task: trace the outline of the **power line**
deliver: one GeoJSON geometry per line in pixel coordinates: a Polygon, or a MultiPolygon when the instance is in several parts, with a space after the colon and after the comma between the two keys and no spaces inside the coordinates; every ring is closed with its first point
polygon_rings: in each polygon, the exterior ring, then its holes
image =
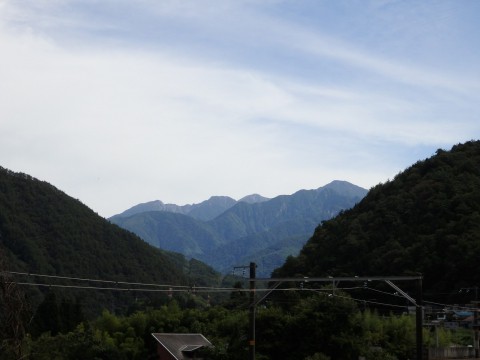
{"type": "MultiPolygon", "coordinates": [[[[148,290],[152,291],[152,289],[145,289],[118,287],[119,286],[140,286],[167,288],[162,291],[171,291],[168,289],[182,289],[185,291],[213,291],[217,290],[226,291],[235,291],[240,289],[229,287],[214,287],[191,285],[181,285],[165,284],[151,283],[133,282],[110,280],[85,278],[81,277],[62,276],[58,275],[52,275],[32,273],[11,271],[3,271],[2,273],[25,276],[37,277],[51,279],[55,279],[87,282],[109,284],[115,284],[117,287],[105,287],[87,286],[65,285],[51,284],[27,282],[17,282],[17,284],[47,286],[51,286],[77,288],[97,289],[124,290],[136,290],[138,291],[143,290],[147,291],[148,290]]],[[[163,290],[157,290],[160,292],[163,290]]]]}
{"type": "Polygon", "coordinates": [[[111,280],[95,279],[88,278],[74,277],[55,275],[51,275],[32,273],[23,272],[7,271],[2,272],[14,275],[22,275],[27,276],[48,278],[57,279],[77,281],[93,282],[123,285],[140,285],[145,286],[168,287],[176,287],[181,288],[188,287],[190,286],[184,285],[179,285],[161,284],[151,283],[131,282],[111,280]]]}
{"type": "MultiPolygon", "coordinates": [[[[160,289],[136,288],[114,287],[87,286],[75,285],[68,285],[45,283],[23,282],[16,282],[17,285],[46,287],[51,288],[62,288],[88,290],[94,290],[130,292],[145,292],[168,293],[188,293],[195,292],[202,293],[225,292],[229,292],[233,291],[240,292],[250,292],[250,289],[227,288],[217,287],[196,287],[176,286],[176,288],[160,289]]],[[[260,288],[255,291],[260,292],[273,291],[278,292],[307,291],[327,294],[334,297],[348,299],[362,303],[367,303],[391,307],[405,308],[405,306],[394,304],[378,302],[370,300],[359,299],[335,294],[331,294],[332,289],[328,288],[318,289],[306,288],[302,289],[296,288],[271,289],[267,288],[260,288]]],[[[99,281],[111,283],[116,283],[115,281],[103,280],[99,280],[99,281]]],[[[59,277],[63,279],[79,279],[81,278],[59,277]]],[[[336,288],[336,290],[348,290],[352,288],[336,288]]],[[[159,286],[169,286],[167,285],[152,284],[159,286]]],[[[128,283],[131,284],[142,284],[140,283],[128,283]]],[[[84,281],[88,281],[88,279],[81,279],[84,281]]],[[[127,284],[125,281],[121,284],[127,284]]],[[[364,287],[358,287],[362,289],[364,287]]]]}
{"type": "Polygon", "coordinates": [[[457,305],[445,304],[428,301],[424,301],[424,303],[432,304],[433,305],[438,305],[447,308],[447,307],[452,308],[464,310],[471,311],[479,311],[479,309],[474,307],[464,306],[457,305]]]}
{"type": "MultiPolygon", "coordinates": [[[[17,285],[75,289],[88,290],[95,290],[129,292],[146,292],[169,293],[195,293],[238,292],[247,293],[251,291],[250,289],[235,288],[229,287],[217,287],[165,284],[134,282],[88,278],[71,276],[53,275],[35,273],[12,271],[3,271],[0,273],[5,274],[52,279],[86,282],[108,284],[116,286],[97,286],[71,285],[31,282],[15,282],[17,285]],[[143,288],[129,287],[130,286],[143,286],[143,288]],[[147,287],[154,287],[158,289],[152,289],[147,287]]],[[[306,291],[330,293],[331,295],[342,298],[341,295],[331,294],[332,288],[326,288],[318,289],[312,288],[298,288],[293,288],[274,289],[268,288],[257,288],[256,291],[261,292],[272,291],[277,292],[306,291]]],[[[398,295],[372,288],[363,286],[355,287],[335,287],[335,290],[367,290],[397,297],[398,295]]],[[[400,305],[348,297],[357,302],[374,304],[384,306],[405,308],[405,305],[400,305]]],[[[466,310],[476,311],[477,309],[465,306],[454,305],[425,301],[425,303],[447,307],[453,307],[466,310]]],[[[304,282],[315,280],[306,278],[304,282]]]]}

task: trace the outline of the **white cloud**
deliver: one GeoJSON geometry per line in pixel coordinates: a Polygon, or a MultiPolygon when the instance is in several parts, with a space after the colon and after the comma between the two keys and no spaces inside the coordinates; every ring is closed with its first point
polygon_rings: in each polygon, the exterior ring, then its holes
{"type": "MultiPolygon", "coordinates": [[[[270,196],[320,186],[334,179],[344,179],[368,187],[391,176],[418,158],[414,151],[418,146],[431,148],[468,139],[480,129],[472,119],[478,111],[466,116],[466,126],[461,126],[445,117],[457,111],[468,112],[471,100],[477,99],[478,80],[440,74],[435,69],[413,66],[365,51],[339,39],[254,12],[235,2],[228,2],[218,8],[181,2],[161,3],[145,1],[150,7],[137,10],[172,18],[182,17],[195,20],[192,26],[204,30],[205,42],[216,32],[227,26],[214,40],[221,42],[231,38],[236,45],[247,43],[258,35],[256,47],[301,54],[305,62],[333,62],[336,70],[348,68],[357,78],[339,77],[337,83],[325,80],[321,67],[315,67],[312,76],[300,77],[299,73],[283,72],[276,68],[267,69],[231,56],[225,59],[213,55],[187,41],[174,48],[159,41],[158,45],[142,43],[125,45],[128,41],[122,38],[116,46],[114,34],[106,40],[95,31],[118,28],[120,19],[88,22],[85,11],[73,16],[70,5],[81,6],[79,1],[40,2],[32,13],[13,2],[1,2],[0,18],[0,165],[47,180],[104,215],[112,215],[136,203],[157,199],[177,203],[198,202],[211,195],[229,195],[237,198],[255,192],[270,196]],[[237,21],[228,26],[221,16],[218,24],[204,24],[226,13],[237,21]],[[411,149],[411,157],[399,159],[407,152],[411,149]]],[[[93,10],[100,3],[86,2],[93,10]]]]}

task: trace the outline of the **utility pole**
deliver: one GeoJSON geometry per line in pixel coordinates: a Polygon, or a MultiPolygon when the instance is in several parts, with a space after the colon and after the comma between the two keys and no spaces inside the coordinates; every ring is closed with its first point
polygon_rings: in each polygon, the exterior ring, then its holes
{"type": "Polygon", "coordinates": [[[480,354],[479,347],[479,327],[478,320],[479,302],[475,300],[474,320],[473,324],[474,338],[474,347],[475,359],[479,358],[480,354]]]}
{"type": "Polygon", "coordinates": [[[391,281],[389,279],[385,279],[385,282],[393,288],[400,294],[404,297],[411,303],[415,305],[416,313],[416,360],[423,360],[424,356],[423,355],[423,297],[422,280],[422,276],[415,277],[417,288],[417,300],[414,299],[402,290],[391,281]]]}
{"type": "Polygon", "coordinates": [[[417,290],[416,313],[416,349],[417,357],[416,355],[417,360],[423,360],[423,297],[422,282],[422,278],[417,280],[417,290]]]}
{"type": "Polygon", "coordinates": [[[249,280],[250,285],[249,300],[250,300],[249,315],[249,360],[255,360],[255,311],[256,307],[255,300],[255,288],[256,268],[256,264],[253,262],[251,262],[249,267],[250,273],[250,282],[249,280]]]}

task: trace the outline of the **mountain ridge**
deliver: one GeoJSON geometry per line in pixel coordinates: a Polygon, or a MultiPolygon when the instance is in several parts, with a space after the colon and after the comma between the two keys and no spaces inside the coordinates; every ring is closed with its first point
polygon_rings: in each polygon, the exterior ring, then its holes
{"type": "Polygon", "coordinates": [[[239,200],[238,201],[228,196],[212,196],[208,199],[196,204],[179,205],[170,203],[166,204],[160,200],[151,201],[135,205],[119,214],[113,215],[110,219],[118,217],[128,217],[140,213],[154,211],[164,211],[188,215],[196,219],[207,221],[214,218],[239,202],[255,203],[265,201],[269,199],[257,194],[252,194],[244,197],[239,200]]]}

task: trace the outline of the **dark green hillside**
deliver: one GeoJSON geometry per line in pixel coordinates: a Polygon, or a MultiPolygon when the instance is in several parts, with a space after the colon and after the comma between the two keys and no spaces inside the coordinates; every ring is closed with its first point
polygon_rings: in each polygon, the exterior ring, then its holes
{"type": "MultiPolygon", "coordinates": [[[[8,270],[12,270],[33,273],[121,281],[170,284],[189,284],[185,271],[191,267],[181,255],[174,256],[151,246],[133,234],[114,225],[99,216],[80,202],[68,196],[51,185],[20,173],[15,173],[0,167],[0,250],[7,258],[8,270]]],[[[96,307],[106,306],[100,301],[94,301],[97,295],[104,301],[108,298],[105,292],[88,292],[87,302],[96,307]]],[[[22,281],[38,281],[30,277],[22,281]]]]}
{"type": "Polygon", "coordinates": [[[474,141],[455,146],[449,151],[438,150],[435,156],[415,164],[388,182],[374,187],[360,203],[331,220],[323,222],[296,258],[290,257],[282,268],[276,270],[275,276],[301,274],[307,276],[338,275],[398,275],[419,272],[424,274],[425,288],[436,293],[453,294],[463,287],[477,287],[480,283],[480,274],[477,270],[480,263],[480,141],[474,141]]]}

